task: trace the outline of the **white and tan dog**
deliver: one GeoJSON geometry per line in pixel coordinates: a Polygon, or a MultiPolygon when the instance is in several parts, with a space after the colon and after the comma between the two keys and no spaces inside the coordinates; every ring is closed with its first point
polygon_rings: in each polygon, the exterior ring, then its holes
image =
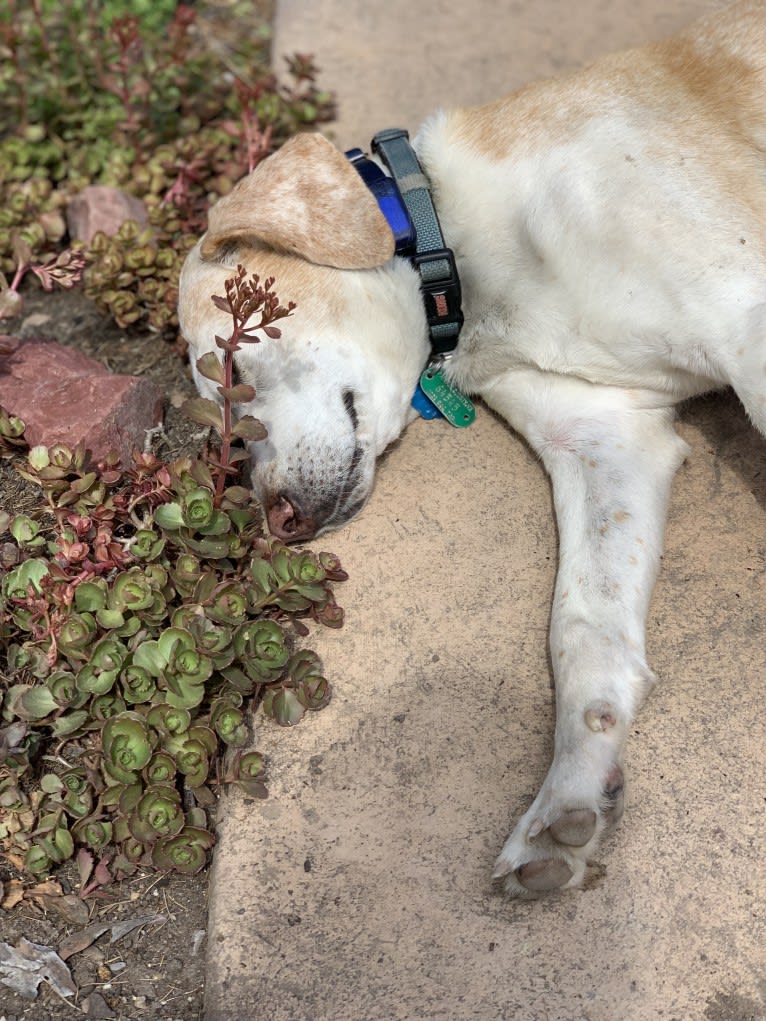
{"type": "MultiPolygon", "coordinates": [[[[645,658],[644,624],[660,557],[669,487],[687,448],[672,427],[677,402],[727,384],[735,389],[757,429],[766,434],[766,3],[744,0],[670,41],[608,58],[568,78],[542,82],[486,107],[436,114],[422,129],[414,145],[432,187],[445,239],[455,253],[463,288],[464,330],[445,373],[463,392],[478,395],[531,443],[552,478],[560,539],[560,561],[550,633],[557,715],[554,759],[542,789],[507,841],[495,869],[513,893],[577,886],[606,825],[620,817],[622,805],[621,753],[631,719],[654,680],[645,658]]],[[[391,232],[355,168],[321,136],[302,134],[263,163],[210,211],[209,230],[187,260],[181,283],[180,316],[193,360],[229,325],[210,301],[237,264],[276,280],[279,294],[300,306],[279,340],[252,345],[238,355],[239,376],[258,390],[250,412],[266,423],[268,439],[251,444],[254,486],[276,535],[302,539],[344,522],[360,509],[371,492],[376,459],[411,419],[410,398],[430,351],[418,276],[406,259],[394,258],[391,232]]],[[[200,392],[215,397],[214,385],[198,377],[200,392]]]]}

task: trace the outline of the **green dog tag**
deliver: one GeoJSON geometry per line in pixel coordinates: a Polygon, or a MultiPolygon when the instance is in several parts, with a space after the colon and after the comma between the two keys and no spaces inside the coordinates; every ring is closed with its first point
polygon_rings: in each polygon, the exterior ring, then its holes
{"type": "Polygon", "coordinates": [[[475,409],[471,400],[448,383],[444,377],[441,369],[436,366],[429,366],[422,374],[420,380],[420,386],[430,400],[453,426],[460,428],[468,427],[475,419],[475,409]]]}

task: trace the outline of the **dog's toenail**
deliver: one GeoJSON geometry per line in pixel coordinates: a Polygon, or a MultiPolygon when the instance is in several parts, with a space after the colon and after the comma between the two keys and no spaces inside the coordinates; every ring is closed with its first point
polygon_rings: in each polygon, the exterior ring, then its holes
{"type": "Polygon", "coordinates": [[[572,878],[573,872],[564,860],[557,859],[545,859],[529,862],[517,868],[515,874],[520,884],[530,891],[537,892],[544,892],[560,888],[572,878]]]}
{"type": "Polygon", "coordinates": [[[550,825],[549,831],[556,841],[567,846],[580,847],[588,843],[592,838],[595,832],[597,817],[595,811],[587,809],[576,809],[564,813],[550,825]]]}
{"type": "Polygon", "coordinates": [[[597,703],[588,707],[585,711],[585,721],[590,730],[594,732],[604,732],[616,725],[616,717],[612,706],[606,703],[597,703]]]}
{"type": "Polygon", "coordinates": [[[603,814],[608,824],[616,825],[622,817],[624,810],[624,776],[621,767],[615,764],[610,770],[606,777],[603,792],[604,803],[602,807],[603,814]]]}
{"type": "Polygon", "coordinates": [[[527,834],[529,840],[533,840],[542,832],[545,827],[543,820],[537,817],[532,823],[527,834]]]}
{"type": "Polygon", "coordinates": [[[492,873],[492,879],[499,879],[508,875],[513,869],[512,865],[505,859],[500,858],[496,863],[492,873]]]}

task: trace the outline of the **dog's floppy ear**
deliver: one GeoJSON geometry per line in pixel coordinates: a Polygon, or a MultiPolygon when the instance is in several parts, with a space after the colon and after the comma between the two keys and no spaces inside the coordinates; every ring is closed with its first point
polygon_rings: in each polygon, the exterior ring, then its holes
{"type": "Polygon", "coordinates": [[[208,231],[201,244],[202,259],[211,260],[220,255],[222,249],[260,242],[282,251],[299,255],[313,263],[344,269],[366,269],[381,266],[393,256],[395,245],[393,234],[375,200],[358,173],[342,153],[321,135],[304,133],[295,136],[274,154],[262,162],[227,195],[219,200],[210,210],[208,231]]]}

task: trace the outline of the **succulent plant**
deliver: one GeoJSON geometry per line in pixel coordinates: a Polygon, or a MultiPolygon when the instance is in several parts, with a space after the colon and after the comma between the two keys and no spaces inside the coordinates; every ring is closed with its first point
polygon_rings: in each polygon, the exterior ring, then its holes
{"type": "MultiPolygon", "coordinates": [[[[45,287],[71,286],[84,276],[85,293],[110,313],[123,329],[139,323],[156,332],[175,330],[179,272],[186,253],[202,231],[210,195],[224,195],[239,178],[291,134],[332,116],[332,98],[316,87],[316,69],[308,58],[295,56],[288,64],[288,83],[278,83],[268,68],[268,55],[260,33],[245,33],[238,51],[222,61],[195,28],[194,7],[161,0],[136,15],[128,2],[121,18],[118,4],[98,5],[69,2],[63,5],[12,5],[0,14],[3,59],[0,71],[0,273],[15,277],[9,286],[0,276],[0,318],[19,314],[23,301],[17,285],[29,269],[45,287]],[[67,226],[62,213],[68,201],[88,183],[122,188],[143,201],[149,225],[128,221],[114,237],[99,234],[88,244],[62,250],[67,226]]],[[[230,17],[253,17],[249,5],[241,1],[230,17]]]]}
{"type": "Polygon", "coordinates": [[[203,866],[213,841],[206,815],[221,784],[236,784],[255,798],[267,795],[262,755],[249,749],[251,715],[257,710],[281,726],[292,726],[328,702],[331,690],[315,652],[294,646],[306,618],[336,625],[343,619],[331,586],[346,577],[336,557],[287,547],[262,533],[261,518],[238,479],[231,379],[234,352],[240,344],[256,342],[258,333],[293,310],[280,304],[271,284],[239,271],[215,303],[232,314],[232,331],[216,369],[207,361],[205,371],[220,373],[221,406],[191,408],[214,421],[220,449],[166,463],[149,454],[136,453],[128,469],[110,455],[94,465],[82,450],[34,447],[18,467],[24,477],[41,486],[46,512],[0,516],[8,550],[0,560],[0,651],[6,654],[11,682],[0,690],[0,850],[16,855],[31,875],[42,878],[73,854],[77,844],[111,857],[110,874],[126,875],[139,864],[193,873],[203,866]],[[55,772],[39,773],[45,747],[55,741],[55,772]]]}

